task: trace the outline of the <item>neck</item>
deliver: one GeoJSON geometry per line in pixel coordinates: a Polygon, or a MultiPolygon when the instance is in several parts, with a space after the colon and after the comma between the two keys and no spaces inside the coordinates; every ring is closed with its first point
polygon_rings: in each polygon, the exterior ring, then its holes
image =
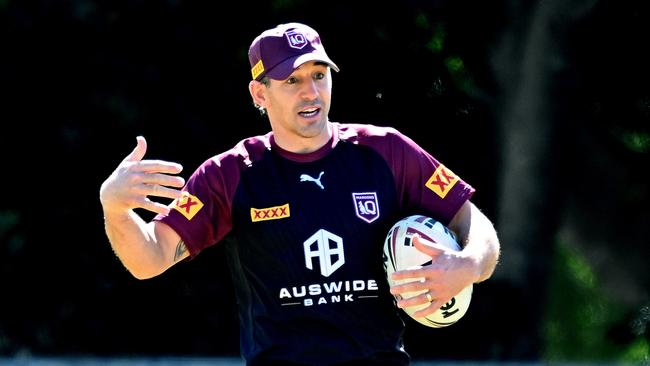
{"type": "Polygon", "coordinates": [[[324,146],[332,138],[332,127],[330,122],[328,120],[321,131],[313,135],[303,135],[294,132],[290,133],[282,133],[281,131],[273,130],[275,144],[276,143],[282,149],[293,153],[304,154],[313,152],[324,146]]]}

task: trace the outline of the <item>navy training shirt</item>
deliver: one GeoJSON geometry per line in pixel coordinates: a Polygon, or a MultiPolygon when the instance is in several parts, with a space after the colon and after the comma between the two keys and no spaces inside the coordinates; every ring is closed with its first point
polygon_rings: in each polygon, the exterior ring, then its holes
{"type": "Polygon", "coordinates": [[[364,360],[384,365],[407,365],[410,359],[402,344],[404,324],[388,288],[382,261],[382,248],[387,231],[399,219],[414,213],[430,216],[447,225],[464,202],[472,196],[474,189],[407,137],[394,128],[332,122],[333,137],[325,146],[310,154],[298,154],[285,151],[275,144],[272,133],[243,140],[233,148],[204,162],[189,178],[181,198],[174,201],[169,215],[155,217],[174,229],[185,243],[192,257],[214,244],[225,242],[239,307],[241,351],[248,365],[262,365],[271,360],[285,364],[327,365],[364,360]]]}

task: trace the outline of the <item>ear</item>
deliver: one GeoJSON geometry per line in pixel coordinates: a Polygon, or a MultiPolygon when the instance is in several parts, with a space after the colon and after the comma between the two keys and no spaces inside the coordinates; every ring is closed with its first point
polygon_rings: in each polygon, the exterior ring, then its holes
{"type": "Polygon", "coordinates": [[[266,86],[262,83],[253,79],[249,84],[249,91],[253,100],[254,104],[258,105],[262,107],[267,107],[265,106],[266,98],[266,86]]]}

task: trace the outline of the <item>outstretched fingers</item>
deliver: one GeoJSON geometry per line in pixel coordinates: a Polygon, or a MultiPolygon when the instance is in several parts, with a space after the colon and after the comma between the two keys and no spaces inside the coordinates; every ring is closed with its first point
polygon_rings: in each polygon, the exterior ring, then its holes
{"type": "Polygon", "coordinates": [[[185,183],[185,181],[182,177],[160,173],[142,173],[138,175],[141,183],[149,185],[156,185],[167,186],[171,187],[182,188],[185,183]]]}
{"type": "Polygon", "coordinates": [[[142,160],[144,156],[146,153],[147,147],[147,143],[144,137],[142,136],[137,136],[136,138],[137,144],[133,151],[128,155],[124,158],[124,161],[128,161],[133,162],[142,160]]]}
{"type": "Polygon", "coordinates": [[[160,160],[142,160],[134,163],[132,170],[137,171],[137,172],[154,173],[177,174],[181,172],[183,169],[182,165],[177,163],[160,160]]]}
{"type": "Polygon", "coordinates": [[[148,197],[158,197],[176,199],[181,196],[181,188],[185,185],[185,181],[182,177],[175,175],[182,171],[183,167],[177,163],[160,160],[143,160],[147,150],[146,140],[142,136],[138,136],[136,146],[132,152],[127,155],[108,179],[104,181],[100,190],[100,199],[106,212],[123,212],[128,209],[141,208],[158,213],[169,213],[167,205],[153,201],[148,197]]]}
{"type": "Polygon", "coordinates": [[[151,196],[156,197],[161,197],[175,199],[179,198],[181,196],[181,192],[179,189],[169,188],[165,186],[157,184],[140,184],[134,189],[137,194],[143,197],[151,196]]]}
{"type": "Polygon", "coordinates": [[[181,164],[159,160],[143,160],[147,150],[147,144],[146,139],[142,136],[136,136],[137,144],[133,151],[126,156],[123,160],[123,162],[134,163],[132,168],[136,171],[151,172],[157,172],[171,174],[179,174],[183,169],[181,164]]]}
{"type": "Polygon", "coordinates": [[[158,214],[168,215],[171,209],[169,206],[158,202],[153,201],[148,198],[145,197],[143,201],[140,203],[139,207],[140,207],[146,210],[151,211],[158,214]]]}
{"type": "Polygon", "coordinates": [[[134,167],[134,181],[139,182],[133,186],[136,193],[144,197],[149,196],[162,197],[176,199],[181,196],[180,188],[184,187],[185,181],[182,177],[168,174],[175,174],[181,171],[182,167],[178,164],[159,161],[154,162],[148,161],[137,162],[138,167],[134,167]]]}

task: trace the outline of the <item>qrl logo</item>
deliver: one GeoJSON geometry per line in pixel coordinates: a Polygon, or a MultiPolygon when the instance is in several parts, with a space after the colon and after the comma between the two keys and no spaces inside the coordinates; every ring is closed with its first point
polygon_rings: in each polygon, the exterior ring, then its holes
{"type": "Polygon", "coordinates": [[[301,33],[294,30],[291,30],[284,33],[288,41],[289,46],[296,49],[300,49],[304,48],[307,44],[308,42],[305,36],[301,33]]]}
{"type": "Polygon", "coordinates": [[[378,198],[376,192],[366,192],[364,193],[352,193],[353,197],[353,201],[355,206],[355,211],[357,216],[368,223],[371,223],[380,217],[379,208],[379,203],[378,198]]]}
{"type": "Polygon", "coordinates": [[[313,271],[313,259],[317,257],[319,261],[320,271],[323,276],[328,277],[345,263],[342,238],[323,229],[321,229],[304,242],[304,250],[306,267],[313,271]]]}

